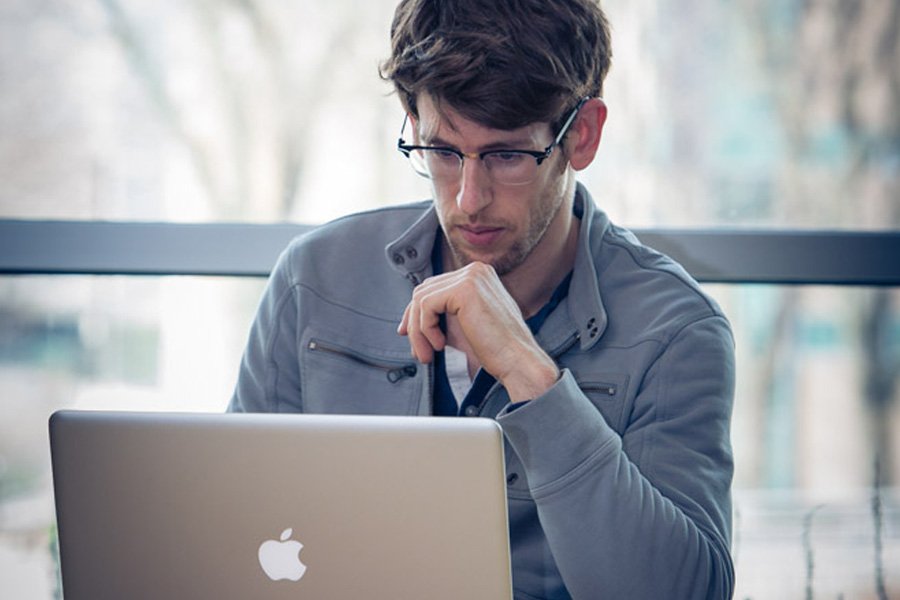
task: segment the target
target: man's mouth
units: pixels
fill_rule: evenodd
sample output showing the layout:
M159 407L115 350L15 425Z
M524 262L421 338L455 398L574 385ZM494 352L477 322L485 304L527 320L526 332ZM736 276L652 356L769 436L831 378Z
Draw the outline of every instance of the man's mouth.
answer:
M477 247L486 247L492 245L503 234L504 230L502 227L476 226L470 225L459 225L458 229L462 237L469 245Z

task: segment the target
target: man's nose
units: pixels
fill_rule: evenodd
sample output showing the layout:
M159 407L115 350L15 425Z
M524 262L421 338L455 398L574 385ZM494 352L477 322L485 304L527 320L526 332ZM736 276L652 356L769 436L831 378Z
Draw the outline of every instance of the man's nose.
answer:
M459 209L467 215L474 215L484 209L492 201L490 178L484 164L477 156L467 156L462 165L460 176L460 185L456 199Z

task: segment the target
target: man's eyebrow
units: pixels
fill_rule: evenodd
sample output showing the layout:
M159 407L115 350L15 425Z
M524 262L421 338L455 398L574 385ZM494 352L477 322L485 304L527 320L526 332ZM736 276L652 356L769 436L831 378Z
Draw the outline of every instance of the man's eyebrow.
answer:
M437 136L430 138L422 136L422 143L426 145L436 146L443 147L455 148L454 145L446 141L439 136Z
M483 152L501 150L511 150L530 149L534 142L531 137L518 137L510 140L506 140L490 143L475 150L480 153ZM423 143L428 145L458 149L457 145L448 142L439 136L429 139L423 137Z

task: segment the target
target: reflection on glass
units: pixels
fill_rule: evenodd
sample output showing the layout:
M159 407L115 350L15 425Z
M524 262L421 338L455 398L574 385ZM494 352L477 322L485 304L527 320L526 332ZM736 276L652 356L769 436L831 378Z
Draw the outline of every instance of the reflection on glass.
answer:
M53 517L47 423L50 414L59 408L185 411L223 411L235 380L240 357L264 281L260 279L170 277L27 277L0 277L0 535L0 595L39 600L54 598L56 587L52 529Z
M6 93L0 101L0 172L3 188L0 216L195 221L226 220L319 222L358 209L424 197L429 190L395 151L396 127L402 116L398 101L377 75L377 64L388 55L390 23L396 0L314 3L300 1L210 2L199 12L189 3L136 0L94 3L49 0L36 9L32 0L5 0L0 36L15 52L0 52ZM678 0L606 0L603 4L613 25L614 63L604 90L610 112L598 160L581 175L616 220L631 227L736 225L881 229L900 227L900 138L895 116L900 96L896 57L900 52L899 24L892 1L861 2L850 12L841 3L788 0L736 3L696 0L688 7Z
M735 332L739 375L732 434L736 461L734 547L737 572L737 598L796 599L812 589L823 597L873 597L878 583L896 596L900 586L900 406L900 289L711 285L706 287L729 313ZM117 409L223 411L235 380L240 356L264 281L258 278L0 277L0 504L0 579L38 599L52 598L55 585L51 545L53 516L45 420L53 410L64 407ZM879 481L875 479L876 455L879 460Z
M812 589L818 597L878 598L877 589L900 590L900 469L900 289L881 289L744 285L738 286L705 286L721 302L735 327L738 382L732 432L736 463L734 545L737 575L736 598L800 598Z

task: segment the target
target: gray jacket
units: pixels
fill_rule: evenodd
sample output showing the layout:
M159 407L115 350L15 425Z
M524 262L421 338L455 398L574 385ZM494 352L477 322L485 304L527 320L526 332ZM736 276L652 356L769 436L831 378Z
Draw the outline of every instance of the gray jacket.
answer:
M511 412L507 394L499 384L488 393L477 414L497 418L506 436L509 515L515 598L730 599L734 578L730 552L732 455L729 438L734 380L733 342L726 317L677 263L640 244L632 234L613 225L579 184L575 200L583 212L577 256L567 298L546 319L536 338L562 369L562 378L546 394ZM395 332L414 285L431 274L431 253L439 225L431 202L355 214L318 228L294 241L282 254L272 274L251 331L230 411L427 415L432 408L433 368L413 364L407 340Z

